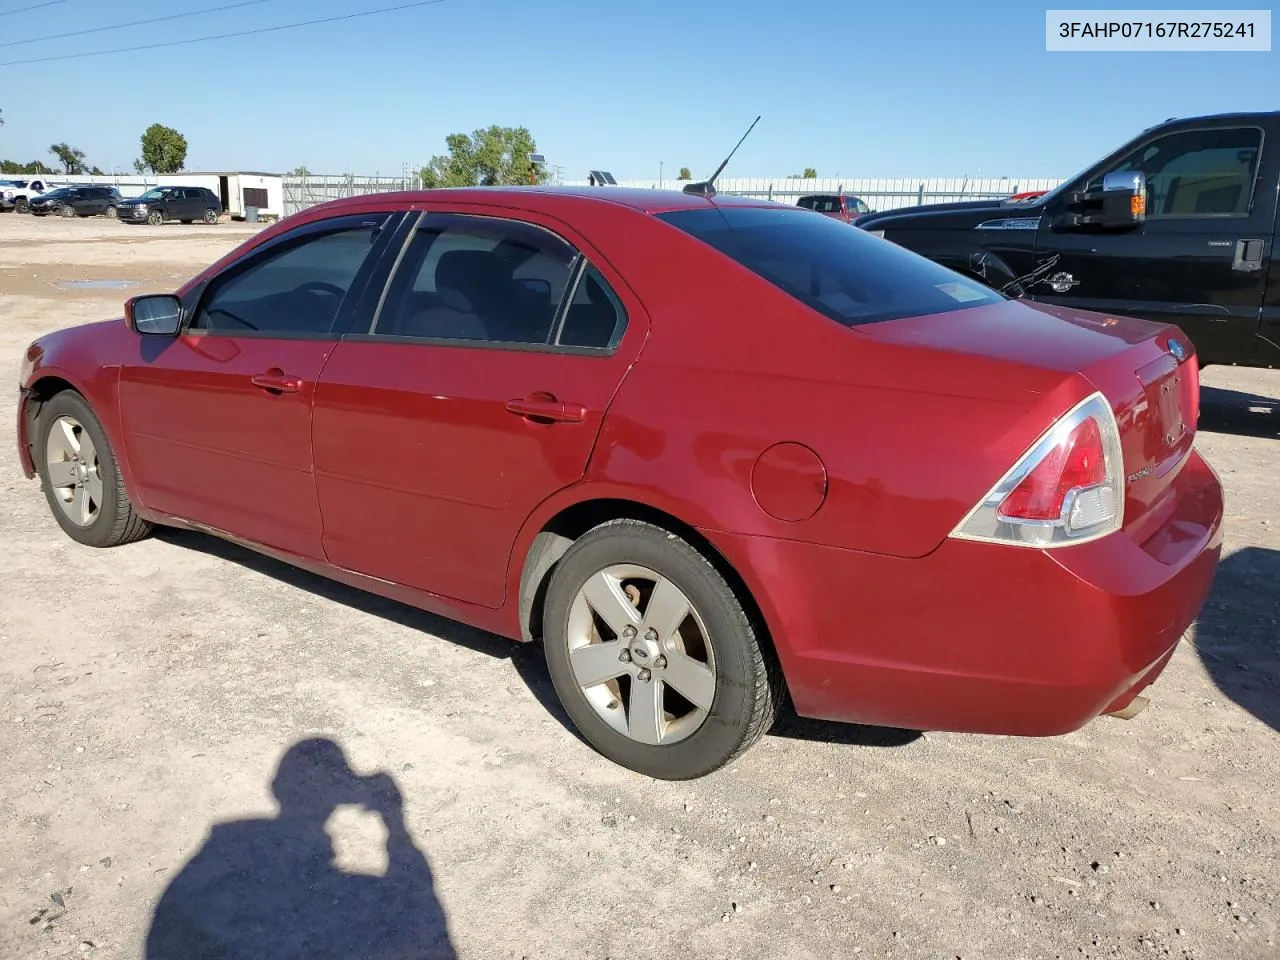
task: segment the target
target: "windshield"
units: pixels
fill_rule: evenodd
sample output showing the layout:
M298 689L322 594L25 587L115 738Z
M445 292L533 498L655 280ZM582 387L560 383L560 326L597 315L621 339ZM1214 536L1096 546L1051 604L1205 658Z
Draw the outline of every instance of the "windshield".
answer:
M912 316L942 313L970 307L998 303L1008 299L986 286L939 265L896 244L827 217L818 217L794 207L770 208L722 208L675 211L657 217L704 242L827 317L847 326Z

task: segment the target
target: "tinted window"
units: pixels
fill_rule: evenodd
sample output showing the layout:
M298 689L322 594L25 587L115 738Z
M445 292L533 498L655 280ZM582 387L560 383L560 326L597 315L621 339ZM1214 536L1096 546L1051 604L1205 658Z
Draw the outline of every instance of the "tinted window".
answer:
M820 213L828 214L841 212L840 198L832 196L821 196L817 197L807 198L809 201L805 206L810 209Z
M938 313L1005 300L991 289L894 244L828 217L816 217L792 208L724 208L678 211L658 216L713 247L817 311L847 326L907 316Z
M434 214L416 233L404 255L378 317L374 333L391 336L544 344L551 342L558 310L577 259L577 251L553 234L531 225L497 218Z
M612 349L617 346L625 329L626 318L623 306L607 282L594 266L588 265L580 277L568 306L555 343L564 346L604 349Z
M309 236L266 252L213 284L205 296L191 327L232 333L319 334L331 333L341 305L371 249L376 235L376 224L368 223Z
M1247 214L1261 149L1262 133L1257 127L1189 131L1167 135L1137 149L1113 169L1120 172L1142 171L1148 183L1148 218ZM1098 176L1088 184L1089 189L1100 189L1102 178Z

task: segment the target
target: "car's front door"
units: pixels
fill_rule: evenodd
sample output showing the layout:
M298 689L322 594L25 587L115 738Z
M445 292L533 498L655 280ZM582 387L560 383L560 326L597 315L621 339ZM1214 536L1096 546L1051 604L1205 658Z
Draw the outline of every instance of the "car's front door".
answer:
M321 558L320 521L312 472L311 441L312 404L317 381L386 242L382 229L390 213L348 215L304 225L252 251L212 279L185 304L186 323L177 338L135 337L120 370L120 399L124 439L140 501L150 508L296 555Z
M1119 162L1090 175L1077 189L1098 190L1105 172L1142 171L1148 183L1146 223L1122 232L1063 227L1068 190L1047 205L1037 237L1037 276L1025 286L1034 299L1105 312L1126 314L1179 325L1195 344L1201 363L1238 362L1255 350L1265 283L1265 262L1273 231L1280 151L1263 149L1263 131L1255 126L1215 126L1166 132L1140 144Z
M501 606L512 545L524 521L542 500L582 477L607 407L643 342L648 323L641 306L612 269L560 224L477 210L426 214L414 228L378 308L354 324L326 366L315 396L315 466L327 557L339 566L449 597L493 607Z

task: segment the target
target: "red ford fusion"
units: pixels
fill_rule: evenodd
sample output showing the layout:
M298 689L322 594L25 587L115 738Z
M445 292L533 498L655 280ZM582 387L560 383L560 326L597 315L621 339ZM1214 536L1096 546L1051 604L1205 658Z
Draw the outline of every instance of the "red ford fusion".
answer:
M1015 301L887 241L802 209L762 201L655 191L480 188L357 197L314 207L262 231L172 294L134 297L119 318L49 333L28 347L20 379L19 451L26 475L39 477L54 519L76 542L105 548L140 539L156 524L200 529L338 580L522 641L541 641L557 694L583 738L612 761L656 778L693 779L730 762L769 729L786 697L802 717L909 728L1041 736L1065 734L1104 714L1131 714L1199 611L1220 558L1223 503L1218 476L1193 447L1199 394L1197 357L1176 327Z

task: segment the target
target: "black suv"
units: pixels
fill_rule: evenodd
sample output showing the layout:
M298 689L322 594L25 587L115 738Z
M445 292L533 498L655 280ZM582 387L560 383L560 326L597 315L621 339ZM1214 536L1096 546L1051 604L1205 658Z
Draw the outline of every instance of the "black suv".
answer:
M103 186L68 186L29 199L29 212L37 216L55 213L67 217L101 215L114 219L123 200L117 188Z
M216 223L223 211L220 199L211 190L202 187L165 185L153 188L140 196L123 202L119 207L119 218L125 222L159 225L169 220L177 220L188 224L198 220L211 224Z

